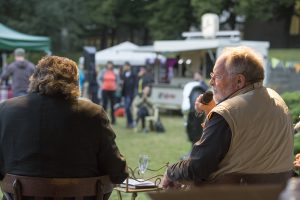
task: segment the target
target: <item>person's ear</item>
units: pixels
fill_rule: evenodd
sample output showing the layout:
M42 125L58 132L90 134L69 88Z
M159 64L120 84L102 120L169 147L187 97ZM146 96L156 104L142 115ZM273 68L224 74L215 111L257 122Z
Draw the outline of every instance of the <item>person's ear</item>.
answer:
M240 74L237 75L237 81L236 79L237 83L237 88L239 89L243 88L246 84L246 80L244 75Z

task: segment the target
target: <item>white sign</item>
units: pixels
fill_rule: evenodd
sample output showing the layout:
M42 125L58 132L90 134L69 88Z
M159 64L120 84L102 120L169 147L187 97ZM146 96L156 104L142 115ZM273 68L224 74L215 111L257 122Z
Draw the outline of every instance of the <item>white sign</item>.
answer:
M202 33L204 38L215 38L216 34L219 30L219 19L218 15L211 13L206 13L208 14L204 14L201 19L201 25Z
M179 110L181 109L182 99L183 99L182 94L183 89L178 87L179 88L173 87L164 87L154 86L152 89L151 99L155 105L162 108Z

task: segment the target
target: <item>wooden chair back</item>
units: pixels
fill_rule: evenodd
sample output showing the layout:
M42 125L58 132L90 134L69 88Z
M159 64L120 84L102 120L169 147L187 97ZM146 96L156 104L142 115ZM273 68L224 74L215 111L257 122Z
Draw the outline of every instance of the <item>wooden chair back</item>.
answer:
M21 200L25 196L32 197L36 200L41 200L45 198L52 198L55 200L61 200L64 198L73 198L76 200L83 200L84 197L96 197L97 200L103 200L102 184L100 178L101 177L83 178L49 178L31 177L6 174L1 184L2 191L8 193L13 194L14 200Z
M210 186L196 187L186 190L187 191L181 190L170 190L165 192L153 193L148 193L151 200L164 200L168 199L175 200L181 200L185 199L192 200L278 200L280 194L282 190L282 185L219 185L217 186Z

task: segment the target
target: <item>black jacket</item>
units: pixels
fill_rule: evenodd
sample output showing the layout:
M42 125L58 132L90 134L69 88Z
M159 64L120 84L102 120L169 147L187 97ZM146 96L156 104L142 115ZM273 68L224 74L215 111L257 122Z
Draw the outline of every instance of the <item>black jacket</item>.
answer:
M122 96L130 96L132 98L136 95L137 91L137 78L135 74L134 75L131 71L129 76L124 75L127 73L125 72L124 72L121 78L122 78L123 82L122 89Z
M46 177L88 177L108 175L113 183L120 183L128 176L126 162L116 146L115 139L115 134L110 125L107 116L102 107L99 106L86 100L78 100L75 102L70 102L58 97L45 96L34 93L28 95L11 99L0 104L0 180L7 173L29 176Z

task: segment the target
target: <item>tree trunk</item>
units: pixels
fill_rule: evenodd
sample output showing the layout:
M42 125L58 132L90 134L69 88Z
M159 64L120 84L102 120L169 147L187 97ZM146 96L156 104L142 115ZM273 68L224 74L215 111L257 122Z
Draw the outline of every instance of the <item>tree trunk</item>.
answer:
M105 49L107 46L107 33L106 29L105 29L101 31L100 42L100 49Z
M115 44L116 34L116 28L112 28L111 35L110 46L113 46Z
M133 42L134 42L134 30L131 26L129 32L130 33L129 38L130 41Z
M143 36L142 45L147 45L148 44L149 36L149 30L146 28L145 27L143 32L144 32Z

